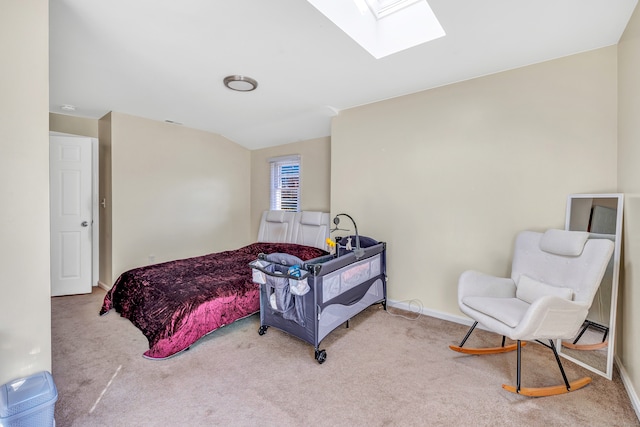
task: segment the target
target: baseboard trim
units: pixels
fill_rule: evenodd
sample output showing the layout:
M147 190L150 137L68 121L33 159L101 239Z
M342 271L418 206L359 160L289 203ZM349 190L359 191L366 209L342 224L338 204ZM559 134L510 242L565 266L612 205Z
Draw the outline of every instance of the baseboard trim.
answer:
M637 417L640 421L640 399L638 395L624 366L618 356L614 356L614 361L617 367L621 377L622 382L626 390Z
M111 288L111 287L107 285L100 281L99 280L97 286L105 290L105 291L109 291Z
M428 309L424 308L418 300L419 310L415 310L415 304L411 303L417 300L403 301L388 300L387 305L400 309L415 313L419 313L431 317L467 326L471 326L473 324L473 320L467 317L458 315L454 315L436 310ZM482 325L478 323L477 328L479 329L488 330Z
M418 313L432 317L470 326L473 322L472 320L466 317L454 315L447 313L422 307L422 303L417 300L410 300L402 301L388 300L388 305L400 309L411 312ZM418 310L415 309L417 305Z

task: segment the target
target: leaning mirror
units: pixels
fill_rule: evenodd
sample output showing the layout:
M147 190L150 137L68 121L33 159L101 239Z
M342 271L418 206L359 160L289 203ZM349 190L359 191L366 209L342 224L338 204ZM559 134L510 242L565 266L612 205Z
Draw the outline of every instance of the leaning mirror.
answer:
M599 289L595 296L586 320L577 335L570 340L563 340L558 346L560 354L566 358L586 368L611 380L613 367L616 311L620 262L623 198L623 194L573 194L568 196L565 229L576 231L588 231L592 239L609 239L614 241L614 252L610 261Z

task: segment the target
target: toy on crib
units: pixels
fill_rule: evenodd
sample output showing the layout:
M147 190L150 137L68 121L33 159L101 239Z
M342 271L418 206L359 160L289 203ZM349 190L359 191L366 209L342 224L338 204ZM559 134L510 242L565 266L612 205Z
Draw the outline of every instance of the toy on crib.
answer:
M292 265L288 270L288 275L291 276L295 277L300 278L301 276L300 266L298 265Z
M352 248L351 241L351 237L347 238L347 245L344 247L349 251L353 250L353 255L354 253L356 259L359 259L363 257L365 252L363 248L360 245L360 241L359 237L358 230L355 220L351 216L347 214L342 213L336 215L333 220L335 227L329 231L332 232L340 230L347 231L338 227L340 221L339 216L345 216L350 219L353 224L355 231L355 249Z
M336 242L335 242L329 238L328 239L327 237L326 242L329 247L329 250L330 254L334 255L336 248Z

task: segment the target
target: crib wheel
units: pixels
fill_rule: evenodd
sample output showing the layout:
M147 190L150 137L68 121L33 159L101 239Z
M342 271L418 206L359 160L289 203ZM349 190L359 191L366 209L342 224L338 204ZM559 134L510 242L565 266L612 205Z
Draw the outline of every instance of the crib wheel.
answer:
M268 326L263 325L262 327L261 325L258 331L259 335L261 336L265 334L268 328Z
M315 357L319 364L321 364L325 362L327 355L325 350L318 350L320 351L316 351L316 353Z

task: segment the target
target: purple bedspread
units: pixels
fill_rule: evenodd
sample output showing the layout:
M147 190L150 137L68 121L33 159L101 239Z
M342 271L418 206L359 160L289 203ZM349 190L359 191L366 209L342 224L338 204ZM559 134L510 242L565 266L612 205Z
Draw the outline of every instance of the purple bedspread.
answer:
M186 349L200 338L220 327L259 311L259 285L252 282L251 268L247 265L256 259L259 253L287 253L296 256L305 261L328 253L318 248L286 243L255 243L239 249L142 267L127 271L119 277L110 291L106 294L100 314L105 314L113 308L139 328L148 339L150 348L143 356L154 359L166 358Z

